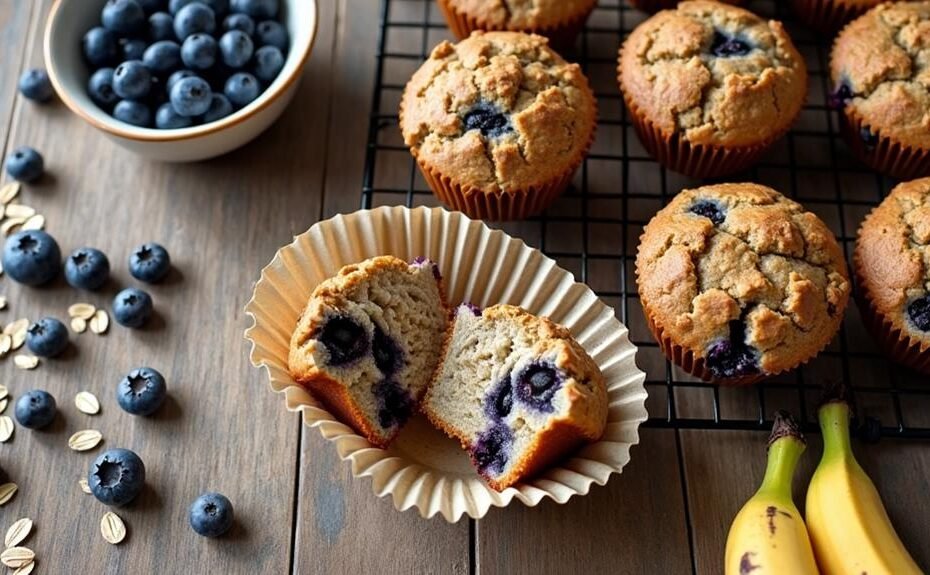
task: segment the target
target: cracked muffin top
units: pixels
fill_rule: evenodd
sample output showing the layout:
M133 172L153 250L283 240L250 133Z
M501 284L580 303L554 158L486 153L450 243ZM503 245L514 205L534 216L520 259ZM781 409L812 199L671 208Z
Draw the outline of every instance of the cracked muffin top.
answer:
M578 65L568 63L549 47L545 37L514 32L477 32L455 45L445 41L438 45L408 83L401 102L400 125L406 145L422 165L454 180L464 188L496 193L539 186L565 174L578 163L592 141L596 120L596 103L587 80Z
M845 106L847 113L855 113L875 132L891 137L911 147L930 148L930 34L930 1L881 4L848 25L837 38L831 54L831 77L834 87L833 104L838 107Z
M664 135L680 134L692 144L731 146L749 146L767 142L786 131L799 113L806 95L806 65L779 21L765 21L745 9L704 0L681 2L676 9L659 12L641 24L632 32L621 49L619 74L621 86L631 111L655 125Z
M704 358L707 368L719 378L779 373L810 359L828 344L839 327L851 290L845 260L832 232L817 216L768 187L750 183L713 185L681 192L649 222L642 235L636 262L639 292L645 313L678 346L693 352L696 358Z
M930 177L899 184L866 219L859 230L855 253L856 272L867 300L873 306L898 329L905 331L912 338L921 340L925 346L930 344L930 254Z
M598 0L446 0L448 4L459 12L470 15L496 28L518 30L550 28L561 24L591 10Z

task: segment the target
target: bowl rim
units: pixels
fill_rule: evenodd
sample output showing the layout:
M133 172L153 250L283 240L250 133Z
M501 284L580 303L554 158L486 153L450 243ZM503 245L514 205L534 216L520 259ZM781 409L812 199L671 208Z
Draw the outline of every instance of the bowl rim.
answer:
M135 128L114 119L114 124L100 121L86 112L82 106L72 98L59 78L56 65L52 57L52 27L58 16L60 8L67 0L54 0L44 26L43 53L49 77L59 97L70 110L96 128L117 137L144 142L166 142L190 140L210 135L245 122L269 107L273 102L286 93L298 81L313 50L318 35L319 17L319 8L317 0L302 0L309 2L313 20L313 26L307 42L297 57L299 62L290 75L279 84L269 87L257 100L254 107L248 106L216 122L187 128L162 130L151 128ZM293 47L287 58L294 57ZM145 130L145 133L136 130Z

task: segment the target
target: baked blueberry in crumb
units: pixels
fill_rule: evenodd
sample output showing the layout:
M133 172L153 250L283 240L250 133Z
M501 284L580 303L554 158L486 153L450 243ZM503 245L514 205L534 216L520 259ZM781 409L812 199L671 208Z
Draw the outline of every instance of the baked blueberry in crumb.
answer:
M725 210L716 202L708 200L699 200L693 204L690 210L694 214L708 218L716 225L723 223L726 217Z
M492 427L479 436L472 449L472 456L479 470L486 473L500 474L506 465L509 458L509 452L513 439L513 433L508 426L500 424Z
M373 392L378 402L378 418L380 426L387 429L406 423L413 411L413 402L409 393L398 384L390 380L385 380L374 385Z
M743 376L758 373L759 369L756 350L745 344L745 324L739 320L730 322L730 339L719 341L710 346L707 352L705 361L708 368L716 377L727 378Z
M907 313L912 324L918 329L925 332L930 331L930 295L924 295L910 302L907 307Z
M840 109L846 106L853 96L852 90L849 84L845 80L829 95L828 102L829 106L834 109Z
M422 267L428 265L432 266L432 272L434 276L437 281L442 279L441 276L438 265L431 260L423 256L418 256L413 260L412 265L419 267Z
M479 130L483 136L493 138L499 137L513 130L511 125L507 116L500 111L498 107L490 103L484 102L480 102L468 111L463 118L464 127L464 131Z
M189 509L189 522L193 530L200 535L207 537L217 537L228 531L233 523L233 508L229 499L220 493L205 493L196 499Z
M368 335L363 327L349 317L338 316L329 319L323 327L318 339L326 347L329 354L329 365L336 366L341 366L357 360L367 353L369 348Z
M145 484L145 466L137 454L127 449L111 449L102 454L91 464L88 476L88 483L92 493L100 502L109 505L119 506L127 504L137 497Z
M376 326L374 330L374 334L372 344L372 353L377 367L385 377L389 377L396 373L402 365L402 351L396 343L391 337L384 333L380 327Z
M463 302L460 306L456 308L455 313L458 314L461 309L466 309L470 311L474 316L479 317L482 315L482 311L480 307L469 302Z
M870 127L864 126L860 129L860 133L859 135L861 140L867 149L871 150L875 148L878 143L879 138L877 133L873 133Z
M744 56L752 50L749 44L735 37L729 36L719 32L715 32L711 48L712 53L718 57L727 57Z
M561 377L553 366L541 363L533 363L515 377L514 387L517 398L524 403L540 411L549 412L553 411L552 400L561 383Z
M507 417L510 413L512 409L513 399L513 388L510 376L507 375L496 385L491 390L486 399L485 410L486 416L496 419L502 419Z

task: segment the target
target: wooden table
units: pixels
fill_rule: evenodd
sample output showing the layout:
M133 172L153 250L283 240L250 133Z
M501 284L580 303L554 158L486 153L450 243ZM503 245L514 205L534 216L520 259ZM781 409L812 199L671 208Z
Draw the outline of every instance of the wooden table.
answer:
M0 124L5 125L4 155L17 145L32 145L44 153L50 174L38 185L25 187L21 200L41 211L65 251L87 245L104 249L114 266L114 282L102 293L80 294L59 281L49 288L28 289L2 278L0 291L11 302L0 323L49 314L64 318L68 304L82 300L106 307L118 287L133 284L125 266L131 247L150 239L167 245L178 271L164 284L151 288L159 316L147 330L131 331L114 325L105 337L84 333L64 359L43 362L35 372L16 370L9 359L0 363L1 376L14 398L33 388L47 389L58 398L61 415L50 430L35 432L17 427L13 440L0 446L0 460L21 490L0 512L0 530L24 515L33 518L37 529L26 544L37 552L40 573L496 573L719 574L728 523L760 479L764 463L764 434L648 428L623 475L564 506L546 502L533 510L516 503L477 522L463 520L454 525L395 511L389 501L374 497L368 480L353 480L329 444L283 409L282 399L269 392L263 374L248 365L242 309L260 269L282 245L320 219L358 208L376 50L378 3L374 0L322 0L318 41L295 102L276 125L252 144L223 158L194 165L166 165L146 161L116 147L58 103L38 107L17 96L14 83L23 67L42 66L41 35L50 0L0 1L0 71L7 80L0 92ZM882 440L879 444L856 446L860 459L876 482L902 538L922 566L930 568L930 510L925 491L930 469L930 449L925 443ZM96 452L76 453L66 447L68 435L84 427L102 430L106 446L137 450L148 467L147 487L140 500L119 512L129 526L129 540L114 548L101 539L98 524L106 508L77 487ZM167 376L171 400L155 417L134 419L117 408L113 390L123 374L140 364L155 367ZM204 490L222 491L235 503L237 526L229 536L213 541L196 536L187 525L187 505ZM88 389L102 399L103 413L92 418L75 410L73 396ZM707 406L698 393L678 396L678 413ZM801 474L806 481L821 450L815 435ZM650 374L665 367L652 349L638 359ZM634 338L647 339L641 319L631 319ZM750 402L745 392L727 398L728 408ZM587 280L595 285L605 278L589 271ZM803 481L797 481L796 500L803 501ZM517 234L531 228L506 227Z

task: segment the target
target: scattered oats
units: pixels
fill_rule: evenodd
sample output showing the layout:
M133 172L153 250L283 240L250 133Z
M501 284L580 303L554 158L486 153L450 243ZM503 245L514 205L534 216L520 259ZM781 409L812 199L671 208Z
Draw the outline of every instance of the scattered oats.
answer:
M78 482L81 490L86 494L90 494L92 493L88 482L86 478L81 478Z
M0 486L0 506L4 505L11 500L13 496L17 491L18 487L15 483L7 483Z
M7 325L3 329L3 333L11 336L16 332L20 331L24 331L29 328L30 323L27 318L20 318Z
M35 559L27 564L20 567L16 569L12 572L12 575L28 575L32 573L35 567Z
M89 415L96 415L100 410L100 405L98 400L92 392L82 391L75 396L75 406L82 412Z
M14 358L14 363L18 368L26 370L30 370L34 369L38 366L39 362L39 358L33 355L23 354L17 354Z
M19 568L33 562L35 558L35 553L30 549L23 547L11 547L0 553L0 563L13 569Z
M68 444L71 449L77 451L87 451L93 449L99 445L103 438L101 432L91 429L77 431L68 439Z
M5 443L11 438L14 431L14 427L13 420L9 416L3 415L0 418L0 443Z
M107 512L101 519L100 527L101 533L105 540L110 543L115 545L120 543L126 537L126 530L125 525L119 516L112 512Z
M71 305L68 309L68 313L69 317L73 318L77 317L86 320L90 320L98 309L93 304L80 302Z
M27 330L22 330L14 333L11 337L11 349L16 350L20 349L23 345L26 338Z
M4 399L0 399L0 415L4 412L8 405L8 398L2 398Z
M87 328L87 321L82 318L78 317L72 318L70 323L72 330L76 333L80 334L85 332Z
M45 225L45 217L39 213L28 218L22 225L21 230L40 230L44 229Z
M19 204L6 204L5 214L7 218L20 218L27 219L36 214L36 210L30 206Z
M6 548L14 547L18 545L28 537L33 527L33 521L28 518L22 518L15 522L8 530L5 537L4 543Z
M0 233L4 236L8 236L12 234L15 228L22 225L26 220L26 218L20 217L11 218L7 217L0 225Z
M20 191L21 187L20 183L17 181L13 181L6 184L2 187L0 187L0 203L5 205L10 203L14 199L16 198Z
M100 309L99 308L89 322L90 328L93 333L100 335L104 334L108 330L109 322L109 316L106 310Z
M5 356L12 348L12 338L10 335L3 333L5 334L0 334L0 357Z
M9 393L7 387L4 385L0 384L0 399L4 399L8 397Z
M0 310L6 309L7 307L7 300L5 296L0 296Z

